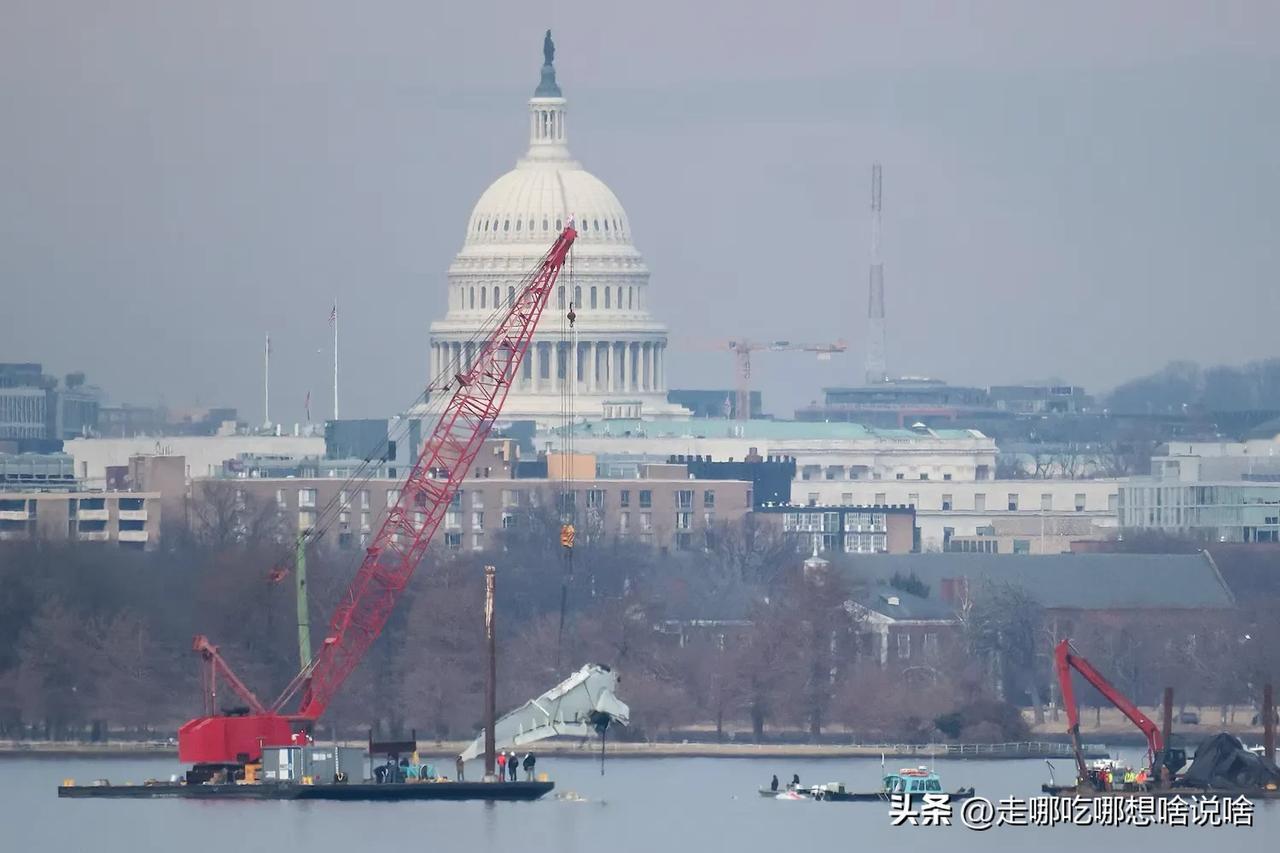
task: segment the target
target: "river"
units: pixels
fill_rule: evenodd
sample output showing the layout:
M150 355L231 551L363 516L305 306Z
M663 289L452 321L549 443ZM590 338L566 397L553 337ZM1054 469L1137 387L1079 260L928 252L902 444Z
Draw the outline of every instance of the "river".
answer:
M912 850L934 845L948 853L971 851L1078 851L1104 844L1119 849L1201 853L1209 844L1230 851L1280 850L1280 801L1257 802L1253 827L998 827L981 833L964 827L958 817L951 827L891 826L886 807L879 804L784 802L759 798L755 789L774 773L784 780L797 772L805 783L840 780L859 790L877 785L881 766L875 759L806 760L727 758L611 759L602 777L596 760L543 758L537 768L550 772L559 793L576 792L587 802L548 799L534 803L446 803L198 802L178 800L62 800L55 788L67 776L84 783L103 777L118 783L168 777L178 766L167 759L65 759L0 757L0 850L114 853L226 849L250 851L360 851L372 849L581 853L647 853L690 850L730 853L742 851L884 850L895 844ZM939 761L936 767L947 789L970 785L989 798L1034 795L1048 776L1044 761ZM1071 773L1068 762L1057 762L1059 778Z

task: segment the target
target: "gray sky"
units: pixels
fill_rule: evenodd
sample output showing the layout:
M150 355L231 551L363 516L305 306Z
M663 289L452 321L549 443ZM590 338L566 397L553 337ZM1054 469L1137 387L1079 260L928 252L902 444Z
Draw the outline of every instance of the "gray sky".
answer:
M343 415L380 415L413 398L424 380L426 324L445 310L444 277L475 199L524 151L527 100L538 80L543 28L555 29L558 78L570 102L571 150L619 194L653 273L651 306L676 336L846 338L850 356L820 365L801 355L760 356L755 370L769 409L786 414L830 384L861 380L867 273L869 163L883 162L889 370L981 384L1059 376L1100 390L1177 358L1231 363L1280 354L1274 335L1280 308L1280 4L1264 2L760 3L731 0L613 2L225 2L3 0L0 58L0 360L40 360L57 373L83 368L119 402L236 405L249 420L260 419L262 334L273 334L273 416L299 420L308 389L316 418L330 411L327 315L334 292L343 293ZM673 357L673 385L723 388L733 381L729 355L690 353Z

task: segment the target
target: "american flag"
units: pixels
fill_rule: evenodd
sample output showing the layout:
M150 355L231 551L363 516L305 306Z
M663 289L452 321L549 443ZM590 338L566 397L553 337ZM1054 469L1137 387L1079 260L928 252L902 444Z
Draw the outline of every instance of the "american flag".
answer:
M337 318L337 310L336 300L331 310L328 321L330 325L335 325Z

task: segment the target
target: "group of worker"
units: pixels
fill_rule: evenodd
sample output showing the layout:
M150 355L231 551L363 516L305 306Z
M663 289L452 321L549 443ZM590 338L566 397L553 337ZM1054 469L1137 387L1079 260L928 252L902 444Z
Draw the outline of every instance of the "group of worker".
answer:
M513 751L498 751L495 757L497 781L518 781L518 772L523 762L527 782L535 779L536 756L531 752L525 754L522 762L518 755ZM459 755L455 760L457 781L465 781L465 767L463 757Z
M1148 790L1150 778L1148 771L1144 768L1136 771L1131 768L1127 768L1122 771L1118 769L1103 768L1096 771L1096 780L1101 791L1122 791L1131 792Z
M533 781L536 762L536 756L531 752L526 753L522 761L514 751L506 752L499 751L496 755L497 774L499 781L518 781L518 771L523 763L526 781Z
M800 778L797 774L793 774L792 780L787 787L789 791L800 787ZM779 780L776 774L771 777L770 789L776 793L779 789Z

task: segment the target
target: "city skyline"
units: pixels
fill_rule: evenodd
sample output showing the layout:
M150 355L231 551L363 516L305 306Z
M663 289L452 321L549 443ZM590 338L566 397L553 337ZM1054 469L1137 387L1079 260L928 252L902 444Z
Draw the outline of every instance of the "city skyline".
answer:
M55 374L84 369L119 402L236 405L249 422L260 417L262 334L273 336L272 405L284 422L301 421L308 390L314 414L329 409L328 311L335 291L343 302L343 411L352 415L381 415L412 399L427 377L424 324L446 312L446 273L478 194L519 157L542 29L556 30L560 82L572 99L575 156L617 191L652 270L653 312L672 327L671 387L732 387L732 356L679 350L681 337L845 338L851 350L824 364L799 355L759 361L754 376L770 410L784 416L832 386L861 380L865 334L869 163L883 161L888 371L983 385L1056 376L1100 391L1180 358L1231 364L1274 355L1267 324L1280 305L1274 278L1280 173L1266 149L1280 122L1263 104L1277 80L1276 13L1262 4L1233 4L1230 15L1180 3L1152 23L1131 3L1062 13L896 15L864 4L781 26L735 19L717 40L716 15L668 29L660 6L605 26L596 17L516 8L495 28L477 12L449 8L432 17L407 5L366 21L337 9L301 19L271 5L252 18L237 10L118 11L82 24L97 37L75 43L76 28L51 26L63 12L31 6L2 35L11 130L0 144L0 174L13 190L0 205L0 275L9 304L2 360L43 362ZM75 54L78 63L46 65L45 57Z

